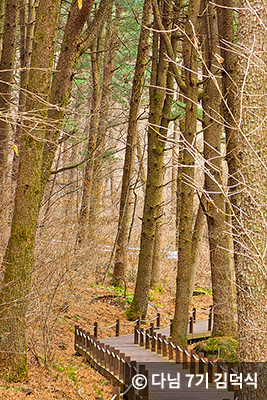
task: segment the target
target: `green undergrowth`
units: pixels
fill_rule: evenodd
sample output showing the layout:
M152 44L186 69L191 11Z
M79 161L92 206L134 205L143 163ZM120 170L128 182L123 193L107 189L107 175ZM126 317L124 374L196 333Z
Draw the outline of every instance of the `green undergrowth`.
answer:
M193 296L204 295L212 295L212 288L208 288L204 287L205 288L200 287L200 288L194 290L193 292Z
M8 385L8 384L4 386L0 386L0 390L1 389L9 391L22 392L26 392L26 394L30 394L30 393L32 390L32 388L28 386L24 386L24 385L16 387L15 385Z
M65 363L65 364L62 362L56 362L51 364L51 366L68 377L71 381L75 383L77 382L77 378L76 373L77 375L77 370L79 369L79 365L77 365L73 363Z
M213 338L210 338L197 344L194 349L195 349L197 353L204 352L206 356L214 356L218 358L228 362L232 362L236 361L237 345L236 340L230 337L217 337Z
M128 292L124 287L116 286L108 286L107 289L111 291L113 291L116 296L119 303L126 305L126 304L131 305L131 304L133 300L133 295Z

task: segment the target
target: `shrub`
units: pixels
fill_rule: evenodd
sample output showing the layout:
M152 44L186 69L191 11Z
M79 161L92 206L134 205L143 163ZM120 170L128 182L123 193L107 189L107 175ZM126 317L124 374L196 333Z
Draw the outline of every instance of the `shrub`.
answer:
M236 340L230 337L215 337L199 343L194 347L197 353L204 351L205 355L210 356L214 356L221 359L225 361L232 362L236 360L237 344Z

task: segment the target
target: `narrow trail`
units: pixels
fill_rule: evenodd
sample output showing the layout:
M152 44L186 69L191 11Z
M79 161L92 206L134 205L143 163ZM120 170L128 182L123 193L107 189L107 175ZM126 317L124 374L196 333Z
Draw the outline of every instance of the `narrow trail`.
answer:
M138 365L145 364L146 368L149 372L149 391L151 400L205 400L234 400L234 396L233 392L226 392L228 390L216 389L215 384L207 383L206 374L203 377L203 383L198 384L202 377L194 377L189 388L190 377L185 376L190 373L190 370L182 369L182 365L178 364L173 361L163 357L134 343L134 339L133 335L101 339L104 344L114 347L126 356L130 356L132 360L137 361ZM200 332L205 331L206 327L205 323L201 322L194 325L194 332ZM164 335L169 336L169 329L159 330L155 331ZM179 378L179 388L177 388L178 384L173 381L168 381L168 377L177 381L177 373ZM152 384L152 374L154 374L154 382L158 385ZM175 388L169 388L171 383Z

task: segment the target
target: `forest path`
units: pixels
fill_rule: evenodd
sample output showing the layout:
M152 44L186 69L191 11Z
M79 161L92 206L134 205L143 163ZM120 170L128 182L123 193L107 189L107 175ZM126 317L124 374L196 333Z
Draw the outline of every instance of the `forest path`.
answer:
M134 343L134 336L131 335L124 336L102 339L100 341L115 348L127 356L129 356L139 364L145 364L146 368L149 372L149 391L151 400L205 400L233 400L234 396L233 392L227 392L226 390L216 389L214 384L209 383L206 389L206 375L204 375L203 383L196 385L200 380L200 378L194 377L191 383L191 387L188 387L190 377L186 377L186 374L190 374L190 370L182 369L182 365L174 363L176 362L163 357ZM179 374L180 382L180 388L169 389L168 373L170 378L177 377L177 373ZM206 328L206 324L202 322L194 324L194 332L202 332ZM169 335L169 329L159 330L157 332L167 336ZM157 374L154 381L159 385L152 385L152 374ZM161 377L164 378L161 386ZM164 389L160 388L164 385Z

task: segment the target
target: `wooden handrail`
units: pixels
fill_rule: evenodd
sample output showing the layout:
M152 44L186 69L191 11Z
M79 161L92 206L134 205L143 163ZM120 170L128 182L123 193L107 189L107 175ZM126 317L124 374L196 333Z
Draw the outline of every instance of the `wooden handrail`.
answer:
M91 365L100 373L114 384L119 390L126 391L128 399L133 400L149 400L149 394L148 389L140 391L137 391L132 384L132 377L134 377L138 371L136 366L136 362L132 361L130 357L125 357L125 354L114 348L97 341L94 336L80 328L79 326L75 326L74 348L77 353L86 358ZM140 372L148 378L148 372L145 367L140 365ZM113 395L117 397L119 392L118 391Z

